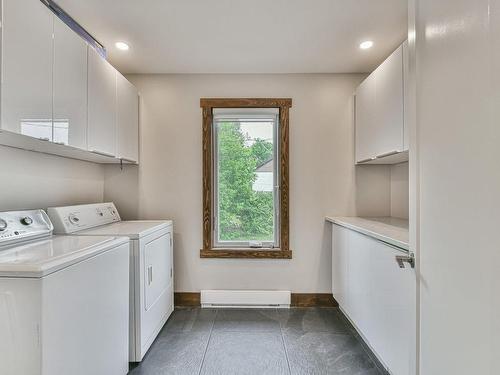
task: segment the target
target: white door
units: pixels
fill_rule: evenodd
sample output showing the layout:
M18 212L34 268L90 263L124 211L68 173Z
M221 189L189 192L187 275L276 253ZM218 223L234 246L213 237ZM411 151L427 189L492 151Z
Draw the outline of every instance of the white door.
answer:
M140 313L140 340L138 349L139 353L137 360L141 360L144 355L161 329L172 310L172 290L173 286L172 259L171 232L169 232L154 238L157 234L153 234L140 240L145 242L141 246L142 267L141 276L143 277L141 286L144 288L142 294Z
M129 161L138 162L138 147L139 125L138 112L139 105L138 90L123 76L118 72L116 73L117 79L117 157Z
M2 19L2 82L1 105L1 127L6 130L46 140L52 140L52 77L53 55L53 14L42 2L30 0L3 0Z
M168 233L147 243L144 247L144 256L145 278L144 282L145 288L145 303L144 310L149 310L152 306L170 285L172 280L171 275L172 270L171 259L170 233Z
M500 375L500 248L498 235L500 227L500 51L500 0L459 1L455 0L418 0L416 7L417 46L416 51L417 81L417 143L419 171L418 178L420 209L419 218L420 298L420 374L489 375Z
M86 42L75 33L58 18L54 16L54 75L53 90L54 106L53 110L54 124L53 141L83 149L87 149L87 47Z
M116 156L116 70L92 48L88 48L88 149L93 152L110 156Z

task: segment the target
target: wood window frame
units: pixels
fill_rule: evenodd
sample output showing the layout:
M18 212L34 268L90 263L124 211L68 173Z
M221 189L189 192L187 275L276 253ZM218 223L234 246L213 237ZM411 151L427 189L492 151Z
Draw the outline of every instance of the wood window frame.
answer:
M200 252L200 258L227 258L276 259L292 259L292 252L289 246L289 110L292 106L292 99L287 98L200 98L200 105L202 112L202 143L203 165L203 246ZM276 249L264 249L242 248L237 249L213 247L213 215L214 211L213 204L213 154L213 133L212 129L213 123L213 112L214 108L279 108L279 122L280 130L279 134L280 152L279 172L280 186L280 247Z

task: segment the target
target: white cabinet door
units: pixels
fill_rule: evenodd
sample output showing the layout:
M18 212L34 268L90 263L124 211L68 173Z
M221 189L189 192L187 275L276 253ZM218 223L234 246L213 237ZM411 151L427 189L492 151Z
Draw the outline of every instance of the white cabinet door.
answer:
M411 357L412 340L414 336L415 322L411 320L414 315L412 309L415 305L415 271L410 268L400 269L395 260L396 255L406 255L406 253L370 238L366 238L368 246L364 248L364 255L369 261L370 266L367 275L369 282L366 286L368 290L368 297L365 303L367 310L365 322L362 326L363 333L374 349L393 374L408 375L412 373L410 367L414 362Z
M356 90L355 107L355 115L356 131L355 136L356 148L356 163L371 158L375 155L375 149L374 140L376 136L375 130L376 110L376 87L375 76L372 74L365 79Z
M138 108L139 104L138 91L124 76L117 72L117 157L137 163L138 159L138 143L139 129Z
M354 231L337 225L333 225L332 252L332 286L333 294L340 306L372 349L393 374L404 375L411 375L416 353L412 352L415 338L415 321L414 312L416 295L415 290L415 271L410 268L400 269L395 260L395 255L404 255L406 253L379 241Z
M404 142L404 81L403 44L359 85L356 91L355 130L356 154L356 162L363 162L392 153L405 151L409 148Z
M375 80L376 84L375 97L375 118L374 127L375 135L372 141L374 144L374 156L380 156L387 153L403 151L403 134L404 126L403 103L403 56L402 45L394 53L379 66L375 72Z
M116 70L92 48L88 48L88 149L93 152L111 156L116 156Z
M332 288L333 296L338 303L345 309L348 309L347 290L348 264L349 246L348 244L349 230L343 227L337 225L333 225L332 232L332 278Z
M52 140L52 80L53 58L53 14L42 2L30 0L3 0L2 19L2 83L1 106L1 127L6 130L47 140Z
M86 136L87 128L87 43L75 33L58 18L54 16L54 51L53 116L54 120L53 133L53 141L59 143L83 149L87 149L87 140Z
M371 263L369 248L371 243L371 239L351 230L349 233L348 252L349 252L348 275L348 294L349 308L346 312L364 335L366 326L369 322L372 307L369 303L371 288L373 282L370 270Z
M404 112L403 143L403 150L408 152L409 148L410 138L409 136L410 132L409 125L410 107L409 70L409 58L408 41L403 42L403 82Z

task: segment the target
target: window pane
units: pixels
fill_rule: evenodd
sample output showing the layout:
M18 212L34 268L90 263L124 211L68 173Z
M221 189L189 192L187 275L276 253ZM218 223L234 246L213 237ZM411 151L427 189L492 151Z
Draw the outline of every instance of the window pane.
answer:
M275 244L275 198L274 189L276 179L275 170L275 119L230 119L215 121L216 143L216 181L217 241L222 245L226 242L244 242L243 246L248 246L248 242L255 241Z

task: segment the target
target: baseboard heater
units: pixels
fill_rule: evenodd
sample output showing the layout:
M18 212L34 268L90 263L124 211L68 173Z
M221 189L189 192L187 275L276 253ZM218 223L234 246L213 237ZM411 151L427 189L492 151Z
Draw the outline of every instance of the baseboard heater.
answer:
M201 290L201 306L204 308L216 307L235 308L289 308L291 301L291 291L253 290Z

